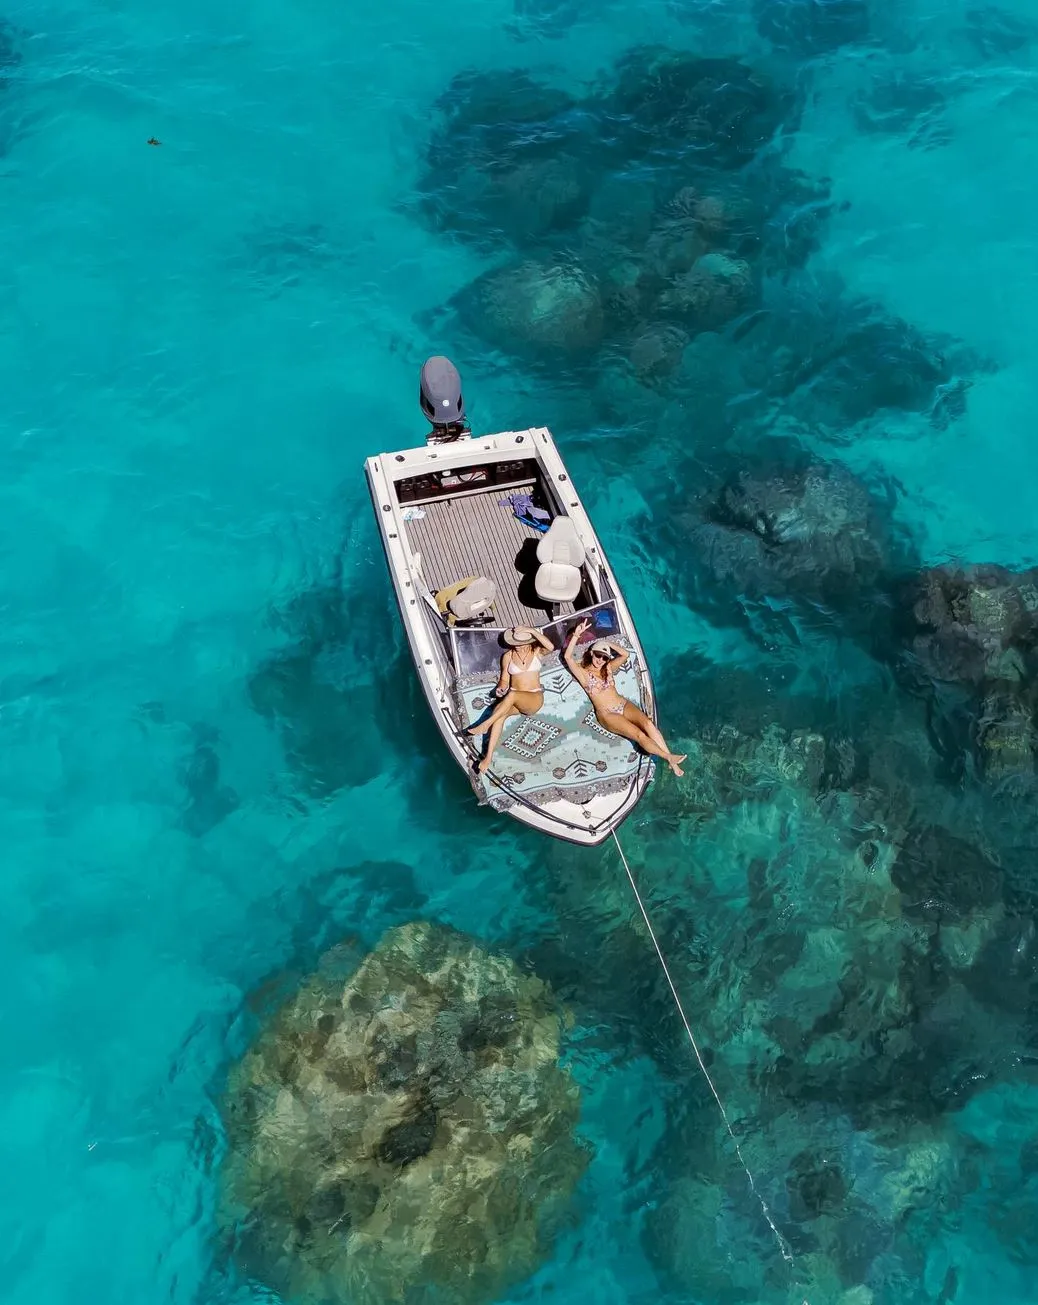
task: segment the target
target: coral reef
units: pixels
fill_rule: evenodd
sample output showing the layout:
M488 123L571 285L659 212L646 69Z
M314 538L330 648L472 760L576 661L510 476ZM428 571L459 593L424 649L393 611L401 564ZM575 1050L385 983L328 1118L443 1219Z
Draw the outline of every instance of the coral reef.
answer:
M753 470L717 468L716 479L690 464L678 464L678 480L689 489L648 496L652 515L638 519L638 531L656 555L667 560L666 581L671 593L710 615L716 623L740 624L766 647L776 645L776 618L837 625L874 646L889 641L889 604L885 593L893 568L903 568L910 559L892 524L893 496L878 493L837 463L806 457L794 446L781 442L760 449Z
M975 5L965 11L966 30L969 39L983 59L1005 60L1022 54L1038 40L1038 28L1018 15L995 5Z
M181 824L193 836L202 837L238 808L240 799L234 790L221 782L221 763L216 747L219 740L219 731L203 725L193 727L193 745L191 753L180 769L179 779L185 791L186 801Z
M604 481L621 475L644 507L633 523L635 562L699 645L656 672L668 741L689 756L682 784L657 783L649 814L629 821L624 845L743 1149L797 1262L802 1299L844 1305L927 1299L928 1246L973 1200L983 1162L952 1121L1038 1049L1038 817L1006 796L1033 781L1036 758L1032 573L993 567L923 569L916 546L897 525L897 483L873 472L867 457L886 433L935 440L965 415L974 376L992 365L946 335L921 330L847 288L814 259L834 210L829 179L795 171L787 147L819 64L847 45L873 48L848 110L858 128L925 149L945 142L954 80L930 75L913 33L865 0L778 0L750 5L722 41L733 6L680 6L696 37L695 52L637 48L583 90L565 93L524 73L458 77L435 116L416 206L426 223L495 260L451 301L451 329L512 358L569 398L565 426ZM704 1085L690 1077L684 1034L623 877L603 883L599 861L553 845L530 871L527 886L552 922L515 947L579 1012L603 1057L649 1056L673 1091L652 1170L667 1186L644 1216L644 1245L665 1286L699 1299L777 1305L789 1296L788 1276ZM961 34L987 59L1027 50L1030 29L995 10L968 9ZM1025 1255L1029 1237L1007 1218L1003 1237ZM853 472L831 451L856 445Z
M224 1103L229 1148L224 1169L224 1227L235 1230L234 1258L248 1273L294 1301L364 1305L429 1301L490 1302L541 1264L587 1162L586 1152L573 1135L579 1112L579 1090L559 1064L563 1018L547 986L447 928L418 922L390 930L348 979L319 972L281 1009L232 1073Z
M603 310L600 293L594 282L578 265L562 262L525 261L486 274L464 292L465 308L485 339L502 349L562 352L566 357L575 358L592 353L602 338Z
M870 37L870 15L867 0L755 0L754 8L759 32L776 47L809 57L831 52L844 45L865 43Z
M1035 839L1034 818L1007 829L991 815L979 790L968 799L943 787L933 766L924 707L879 673L837 727L831 703L805 698L774 678L699 665L690 653L659 677L672 745L689 754L684 783L657 785L650 817L629 827L623 842L701 1048L762 1194L793 1253L802 1298L830 1302L905 1300L905 1279L921 1282L928 1249L948 1218L968 1208L988 1162L951 1122L986 1086L1012 1077L1038 1035L1038 953L1032 903L1019 898L1004 860L1010 843ZM535 951L546 972L581 1006L582 1025L604 1018L631 1054L649 1054L673 1081L667 1124L651 1167L667 1179L644 1219L644 1245L665 1286L700 1299L786 1305L789 1277L705 1086L691 1071L688 1046L622 878L609 885L571 850L551 850L546 877L560 932Z
M646 47L627 52L618 63L612 84L607 87L600 106L607 120L615 125L615 145L626 159L676 151L696 165L735 169L747 163L773 138L790 111L792 97L762 73L736 60L703 58L662 48Z
M1038 660L1038 569L1015 571L996 565L975 565L967 567L944 566L923 571L904 587L902 630L905 657L902 666L907 682L930 699L941 721L934 734L953 761L966 754L974 759L981 773L991 784L1032 784L1038 740L1035 725Z
M807 177L787 165L784 139L796 127L802 91L744 62L646 46L629 51L579 98L521 72L460 74L438 104L413 209L437 230L507 259L453 299L453 329L555 375L579 362L595 368L597 409L611 421L657 421L660 397L685 406L694 398L683 355L700 334L716 335L728 345L727 365L711 408L722 413L737 397L740 420L750 427L781 404L787 416L834 439L885 410L920 412L941 428L963 415L971 372L982 365L951 341L929 337L835 287L801 275L832 211L828 179ZM860 0L799 1L761 8L774 36L827 48L864 38L870 15ZM933 144L931 122L940 108L930 81L917 84L893 64L886 79L869 86L856 106L865 127L901 131L907 124Z

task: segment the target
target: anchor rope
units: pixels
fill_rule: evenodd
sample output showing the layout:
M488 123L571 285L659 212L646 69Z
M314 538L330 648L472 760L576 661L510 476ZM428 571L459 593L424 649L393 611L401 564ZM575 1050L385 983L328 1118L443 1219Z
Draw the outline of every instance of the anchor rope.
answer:
M733 1145L735 1153L746 1175L750 1190L760 1206L763 1216L775 1239L783 1259L791 1267L794 1263L793 1255L786 1240L778 1229L764 1198L745 1159L723 1103L701 1054L694 1032L684 1009L678 992L628 861L614 829L612 837L632 888L636 901L653 944L671 992L676 1007L687 1034L700 1070L712 1094L727 1132Z

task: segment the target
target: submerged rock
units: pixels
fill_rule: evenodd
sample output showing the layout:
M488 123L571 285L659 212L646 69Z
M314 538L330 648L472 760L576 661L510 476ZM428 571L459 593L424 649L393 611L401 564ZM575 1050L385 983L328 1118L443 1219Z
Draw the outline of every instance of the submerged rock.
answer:
M217 732L203 727L196 727L194 749L180 769L179 778L187 797L181 820L182 826L193 836L202 837L239 807L239 798L235 791L221 782L221 762L215 746L218 738Z
M1026 708L1011 695L993 694L986 697L981 705L975 743L978 760L983 778L994 785L1015 784L1034 775L1036 754L1038 756L1038 737L1032 711Z
M753 273L749 263L715 250L699 258L689 270L676 276L660 298L659 305L663 312L678 319L690 329L698 331L717 331L752 306L756 295Z
M694 594L703 589L710 602L746 605L767 598L794 598L844 609L843 615L852 621L876 620L878 604L861 607L862 596L875 597L891 558L891 533L888 515L866 485L838 464L797 461L792 465L763 466L731 476L713 496L700 498L668 521L662 534L675 556L677 574Z
M846 1198L849 1189L847 1181L841 1169L839 1154L823 1149L803 1151L793 1159L786 1183L792 1217L798 1221L812 1221L823 1215L838 1212Z
M704 58L652 47L633 51L619 62L616 83L604 101L607 113L628 152L679 151L686 160L722 168L737 168L748 162L777 132L790 107L790 100L762 74L736 60Z
M633 342L629 356L636 375L640 381L650 384L655 381L672 375L681 364L684 349L689 341L688 335L679 328L668 324L654 324L642 332Z
M1009 789L1034 785L1038 737L1035 721L1035 700L1038 693L1038 568L1015 572L995 564L962 567L946 566L926 570L907 587L903 630L906 655L902 667L914 688L930 700L934 707L935 735L953 758L972 752L981 776L991 785Z
M573 1135L579 1112L579 1090L559 1064L562 1018L547 986L450 929L418 922L390 930L347 983L319 973L280 1011L232 1073L224 1104L228 1140L222 1221L237 1232L235 1256L247 1272L293 1301L353 1305L491 1302L538 1267L586 1164L586 1153Z
M1033 23L996 5L976 5L965 10L966 31L970 41L983 58L1005 60L1025 53L1030 45L1038 41L1038 28Z
M933 679L971 686L995 681L1018 683L1024 678L1038 650L1038 569L1014 572L997 565L976 565L967 567L943 566L924 571L913 583L908 594L915 630L910 647L924 674Z
M462 295L462 306L478 333L504 351L540 355L549 360L560 354L572 358L592 352L600 342L604 324L603 303L597 286L578 264L528 260L481 275Z
M778 48L806 56L828 53L844 45L865 42L870 35L870 17L866 0L755 0L754 8L758 31Z

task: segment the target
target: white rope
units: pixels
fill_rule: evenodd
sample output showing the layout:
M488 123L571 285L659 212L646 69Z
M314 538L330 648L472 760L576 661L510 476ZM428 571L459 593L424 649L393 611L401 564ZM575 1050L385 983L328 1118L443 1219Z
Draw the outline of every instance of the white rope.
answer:
M765 1220L774 1236L783 1259L791 1266L794 1261L788 1244L780 1232L745 1160L723 1104L703 1059L691 1026L684 1010L677 990L626 857L614 829L612 836L634 893L637 903L654 946L678 1011L686 1031L700 1069L711 1091L739 1161L747 1177L750 1189L760 1206Z

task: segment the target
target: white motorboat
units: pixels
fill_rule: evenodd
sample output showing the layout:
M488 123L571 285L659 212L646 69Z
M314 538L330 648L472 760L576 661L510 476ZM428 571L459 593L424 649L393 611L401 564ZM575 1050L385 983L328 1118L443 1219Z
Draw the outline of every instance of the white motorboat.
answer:
M586 694L562 661L561 651L574 625L586 618L592 623L580 644L606 637L632 654L616 675L617 689L655 720L655 703L650 673L629 611L599 539L547 428L474 436L467 427L458 373L446 358L432 358L422 368L421 402L433 426L424 446L370 456L365 465L378 526L414 663L426 698L448 750L469 777L478 800L545 833L580 844L597 845L614 832L638 803L653 775L653 760L625 739L602 728ZM545 657L541 675L545 705L536 715L509 718L486 776L475 771L481 743L463 732L494 706L505 630L518 625L539 627L556 649Z

